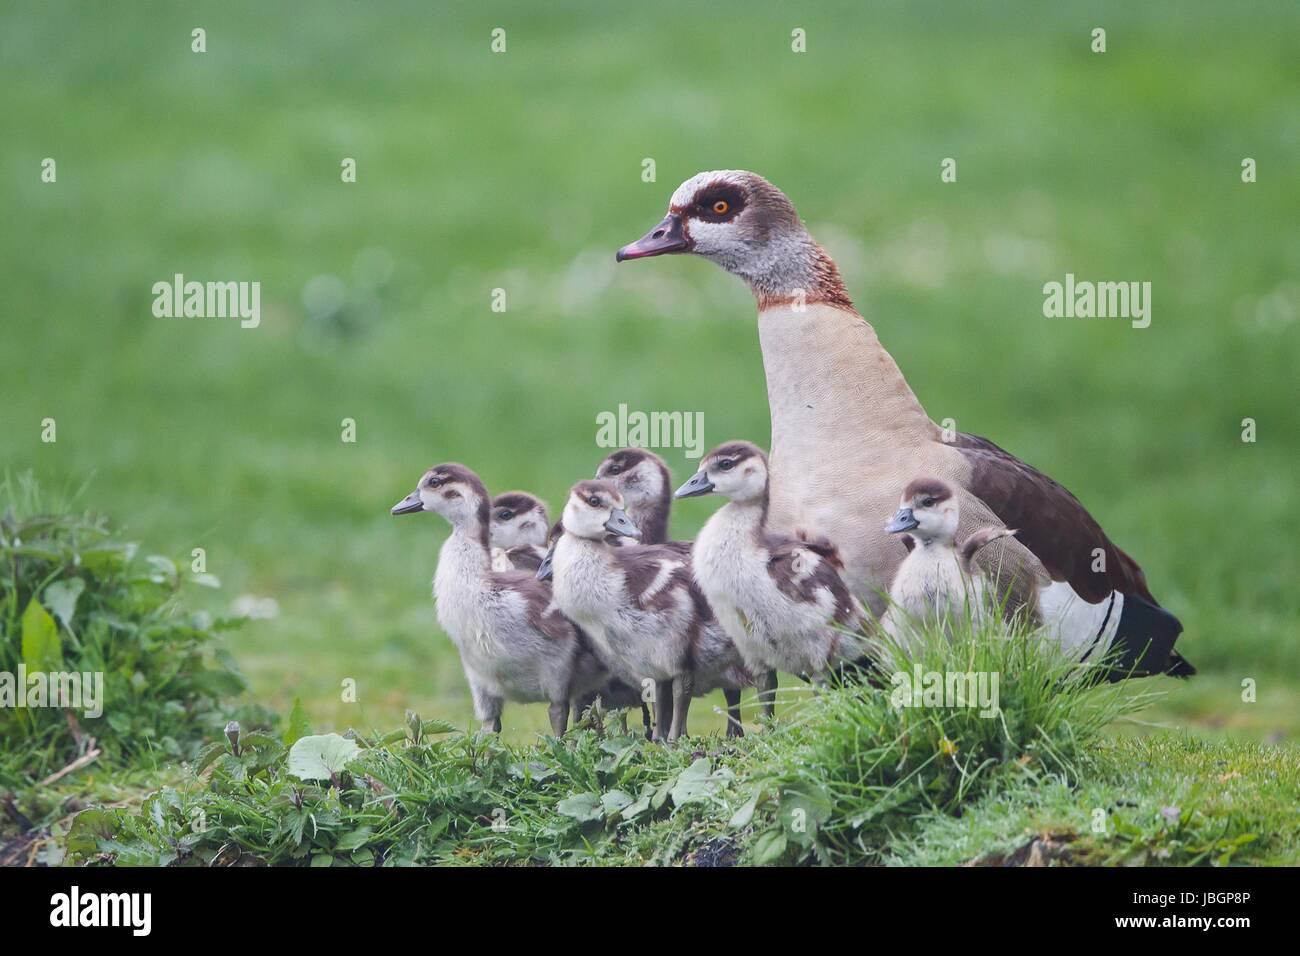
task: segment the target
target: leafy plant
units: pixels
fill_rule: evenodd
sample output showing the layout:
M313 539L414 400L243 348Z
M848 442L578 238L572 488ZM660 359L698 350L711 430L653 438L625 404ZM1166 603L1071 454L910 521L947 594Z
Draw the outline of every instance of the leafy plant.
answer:
M62 502L45 502L33 479L26 475L0 484L0 666L15 694L27 701L28 690L17 677L76 673L81 678L84 705L100 680L99 708L53 706L60 681L52 680L41 706L8 706L0 709L0 735L6 743L0 759L0 788L27 788L97 748L99 761L137 764L192 757L229 710L223 701L244 691L244 681L218 642L219 632L238 623L184 610L179 601L186 580L170 559L156 555L139 557L137 546L118 537L103 518L77 512Z

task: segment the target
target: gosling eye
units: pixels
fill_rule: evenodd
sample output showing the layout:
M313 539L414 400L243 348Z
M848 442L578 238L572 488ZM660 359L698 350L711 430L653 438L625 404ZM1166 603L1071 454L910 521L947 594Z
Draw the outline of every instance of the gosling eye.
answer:
M593 495L588 498L587 502L590 506L594 508L599 507L601 503L601 499L597 496Z
M514 513L508 509L504 509L499 512L497 516L499 521L509 521L513 519Z
M735 463L734 460L724 460L719 463L720 469L724 471L729 471L734 467Z
M935 499L932 497L927 497L922 500L921 504L923 508L929 508L933 507L935 503Z

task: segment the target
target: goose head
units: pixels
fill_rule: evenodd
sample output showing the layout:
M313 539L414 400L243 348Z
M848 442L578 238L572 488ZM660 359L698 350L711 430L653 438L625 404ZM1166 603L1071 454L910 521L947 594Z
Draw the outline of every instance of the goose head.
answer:
M739 503L763 501L767 493L768 474L767 459L763 451L751 443L743 441L734 441L717 446L704 457L699 471L676 491L675 496L681 498L717 493Z
M563 512L563 532L582 538L602 541L610 534L635 538L639 536L639 531L625 513L623 497L611 483L600 480L587 480L574 485Z
M544 546L548 537L549 518L546 506L541 500L526 492L516 491L500 494L491 502L490 543L492 547L506 550L519 546Z
M596 473L596 478L612 483L623 497L628 511L639 518L656 509L666 510L669 502L670 482L670 473L665 462L657 454L641 448L625 448L612 453L602 461Z
M959 508L955 492L952 486L942 480L931 478L918 478L909 483L902 495L899 509L885 530L890 533L908 533L924 544L937 541L951 545L956 534L959 520Z
M642 238L617 250L618 262L675 253L687 253L703 257L745 280L761 299L792 299L803 295L806 301L847 299L835 266L810 236L791 202L782 191L758 174L741 169L701 172L682 183L671 197L666 217Z
M398 515L432 512L439 514L457 528L463 528L481 534L486 542L489 520L489 495L481 479L471 469L456 463L445 463L425 471L414 491L392 507L391 514Z

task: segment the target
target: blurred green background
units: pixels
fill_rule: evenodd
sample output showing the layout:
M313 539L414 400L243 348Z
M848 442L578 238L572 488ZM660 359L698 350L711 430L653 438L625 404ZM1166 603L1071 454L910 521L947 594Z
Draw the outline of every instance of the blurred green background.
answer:
M752 300L742 284L707 263L682 257L615 267L613 251L657 222L675 185L702 168L754 168L788 192L933 417L989 437L1070 487L1145 569L1155 594L1185 622L1181 649L1203 672L1152 711L1151 720L1273 740L1300 733L1297 380L1300 246L1298 235L1296 4L1077 4L722 4L88 4L8 2L0 14L1 321L0 464L65 489L91 479L84 498L150 547L185 560L199 546L224 588L193 597L225 614L242 598L273 599L279 611L234 633L231 643L260 700L282 709L298 695L319 725L393 726L406 708L466 722L471 708L453 649L437 627L428 585L445 528L435 516L396 521L387 512L429 465L452 458L473 466L492 489L531 488L557 507L567 486L596 468L596 413L617 409L704 411L707 441L770 437ZM153 318L151 286L180 272L190 279L262 282L262 327L243 331L236 320ZM1151 281L1154 321L1044 319L1042 286L1070 272L1082 279ZM506 732L522 738L546 726L542 706L506 710ZM691 536L717 502L686 501L672 519L674 536ZM666 451L678 479L694 469L679 451ZM957 158L958 182L939 182L943 158ZM357 183L340 182L342 158L357 159ZM1240 181L1243 157L1258 161L1258 183ZM192 28L207 30L207 53L190 52ZM57 184L40 182L43 158L57 160ZM1258 680L1258 702L1241 702L1242 679ZM488 49L494 27L508 31L504 55ZM57 420L57 443L40 442L43 418ZM1107 29L1107 53L1089 51L1096 26ZM341 419L356 419L357 443L341 442ZM807 53L790 52L793 28L807 31ZM344 679L357 680L359 703L341 701ZM1240 440L1245 417L1257 420L1258 442ZM642 159L656 160L658 182L642 182ZM489 308L496 287L507 290L506 313Z

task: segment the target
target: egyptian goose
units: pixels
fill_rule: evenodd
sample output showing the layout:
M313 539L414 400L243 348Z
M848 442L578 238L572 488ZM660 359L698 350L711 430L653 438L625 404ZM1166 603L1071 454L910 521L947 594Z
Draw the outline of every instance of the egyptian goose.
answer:
M804 676L821 686L835 665L861 660L866 648L857 636L863 630L865 611L840 577L838 557L832 545L769 532L766 527L768 504L768 471L765 453L749 442L737 441L717 446L702 459L700 470L675 493L680 498L717 493L731 500L711 516L694 542L692 563L695 579L718 618L740 652L748 670L755 675L765 715L772 714L777 670Z
M485 730L499 733L504 702L548 702L552 731L558 736L565 732L571 701L602 687L609 676L598 659L584 644L576 627L553 604L550 590L525 571L492 571L489 541L490 496L478 476L463 465L448 462L426 471L415 489L391 509L393 516L433 511L448 520L453 531L441 548L433 585L439 623L456 645L472 695L475 714Z
M640 532L625 514L623 497L610 482L590 479L574 485L563 512L563 531L552 553L553 592L557 606L590 637L603 661L621 678L636 687L646 678L655 681L657 703L655 739L673 742L686 733L689 699L721 686L735 690L754 685L737 652L692 581L689 558L664 545L609 545L608 534L636 538ZM728 736L739 735L740 723L733 714L727 729Z
M985 439L964 433L946 437L927 414L870 325L854 309L834 262L810 236L791 202L778 188L751 171L702 172L683 183L671 197L667 216L644 237L618 250L619 261L686 252L709 259L747 282L757 300L759 333L771 413L770 527L785 534L800 529L834 538L845 563L845 579L878 616L884 610L884 596L906 549L885 532L879 516L892 510L899 488L917 474L936 475L959 491L963 530L993 526L1017 527L1019 535L998 540L979 553L979 563L1035 578L1043 573L1052 581L1040 610L1063 649L1082 658L1118 649L1112 677L1195 673L1194 668L1172 649L1182 624L1156 602L1137 563L1110 541L1096 521L1064 487Z
M547 536L550 523L545 502L526 492L514 491L500 494L492 501L489 536L494 571L517 570L535 571L546 553Z
M978 551L999 538L1015 534L1013 529L990 527L977 530L956 545L960 514L956 490L940 479L918 478L907 484L898 510L885 529L887 533L909 535L914 545L901 563L890 586L890 605L881 620L883 630L893 638L904 641L914 628L937 627L948 633L962 621L980 622L986 618L1000 597L973 560ZM1033 602L1020 599L1013 604L1033 610Z

